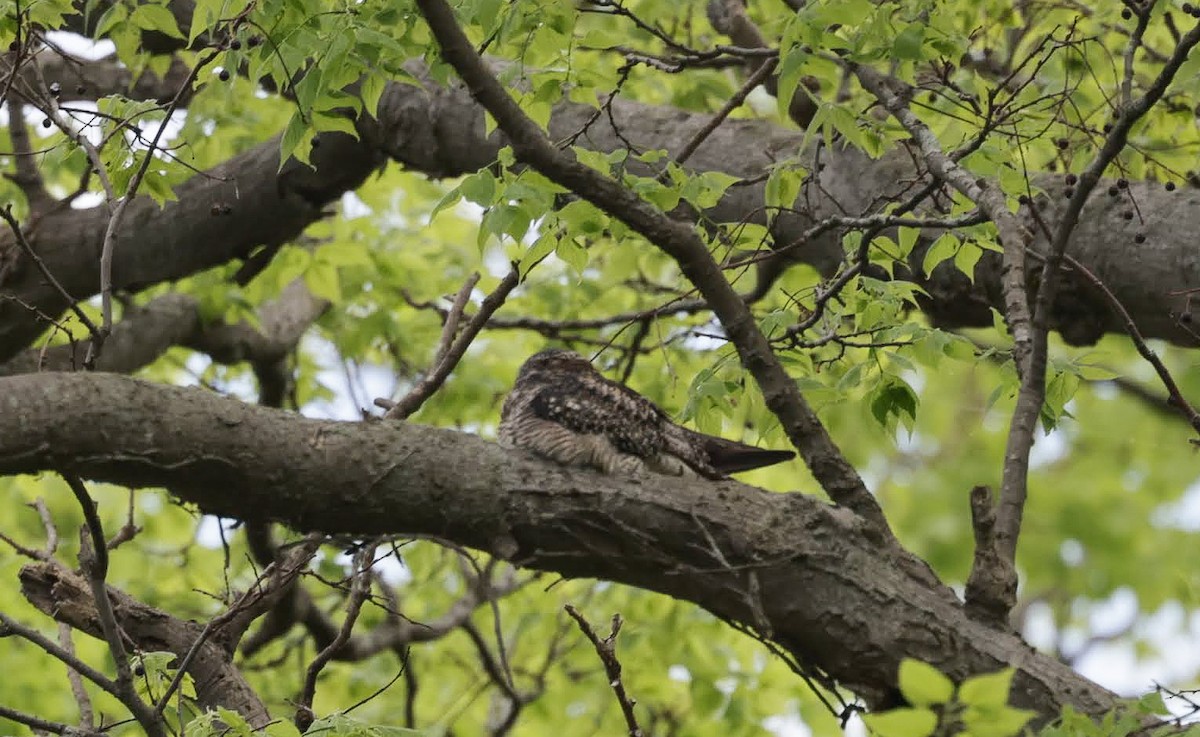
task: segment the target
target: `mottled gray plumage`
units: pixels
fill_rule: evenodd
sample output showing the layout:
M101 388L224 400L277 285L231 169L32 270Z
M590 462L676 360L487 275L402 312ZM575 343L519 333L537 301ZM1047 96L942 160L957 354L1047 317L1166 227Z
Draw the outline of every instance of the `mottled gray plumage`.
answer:
M696 432L674 423L660 407L625 386L605 378L580 355L568 350L546 350L529 357L520 369L514 386L504 402L498 436L502 445L524 449L567 465L591 466L610 474L633 474L645 470L668 475L699 475L712 479L788 460L794 456L794 452L767 450Z

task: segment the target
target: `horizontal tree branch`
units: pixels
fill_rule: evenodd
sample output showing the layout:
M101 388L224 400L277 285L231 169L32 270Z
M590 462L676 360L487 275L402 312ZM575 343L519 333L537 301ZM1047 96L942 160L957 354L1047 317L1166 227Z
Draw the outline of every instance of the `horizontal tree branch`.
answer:
M319 421L241 403L206 391L159 386L107 374L37 374L0 379L0 416L13 418L0 439L0 474L64 470L97 480L139 487L161 486L210 513L248 520L278 520L296 529L359 535L394 533L435 536L496 554L528 568L626 583L694 602L716 615L756 628L811 668L820 669L877 707L895 703L898 665L903 656L924 659L957 680L1010 665L1017 669L1012 702L1037 711L1043 723L1068 704L1091 715L1113 708L1117 697L1056 661L1035 652L1014 634L971 619L951 592L910 575L896 557L871 540L856 516L800 492L773 494L732 482L609 477L538 461L470 435L404 423Z
M284 243L322 216L322 206L361 184L384 157L433 177L455 176L491 165L505 141L499 133L486 134L483 110L461 87L443 87L429 79L424 66L414 62L408 68L424 85L388 84L374 120L357 122L365 141L336 134L321 135L322 145L312 152L316 173L292 161L278 172L278 140L268 141L179 186L179 200L160 209L146 197L132 202L114 265L115 287L129 290L182 277L250 254L257 246ZM1194 250L1186 213L1200 211L1200 190L1186 188L1170 193L1154 182L1129 182L1126 195L1137 203L1141 222L1128 221L1102 196L1087 203L1066 252L1099 278L1125 306L1144 336L1192 346L1196 339L1177 319L1187 311L1187 290L1200 283L1200 254ZM854 150L827 146L804 155L820 186L807 187L793 212L783 212L770 224L774 242L792 245L787 258L806 263L828 276L844 258L839 227L805 240L805 233L827 217L871 213L873 204L894 199L922 180L906 153L897 150L875 161ZM802 149L806 134L759 120L733 118L711 133L687 161L691 171L722 171L748 181L732 188L705 216L715 221L766 223L763 172ZM665 149L670 156L684 149L711 117L617 98L611 102L611 114L594 119L592 106L560 104L550 121L551 138L560 141L591 123L579 144L606 152L626 147L626 140L644 150ZM98 208L52 212L29 229L33 246L72 295L83 300L99 291L98 260L107 210ZM931 296L922 306L936 323L948 327L992 325L990 307L1002 307L1000 256L986 250L976 267L974 283L950 267L939 267L932 275L910 274ZM53 316L63 309L62 299L27 263L14 274L0 277L0 363L22 350L47 326L29 305ZM1087 285L1065 278L1049 318L1068 342L1086 344L1125 328L1100 294ZM1033 181L1048 194L1037 200L1042 217L1053 220L1063 201L1061 177L1046 175ZM8 234L0 233L0 255L12 250ZM910 260L920 265L926 245L920 244ZM213 206L230 205L229 215L213 215ZM1138 231L1146 236L1144 243L1130 245ZM1038 234L1031 247L1045 248Z

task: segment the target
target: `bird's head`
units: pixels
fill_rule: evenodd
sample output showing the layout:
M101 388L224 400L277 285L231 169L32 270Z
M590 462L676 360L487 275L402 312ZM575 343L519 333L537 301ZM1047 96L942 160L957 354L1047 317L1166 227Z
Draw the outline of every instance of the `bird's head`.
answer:
M589 361L579 354L573 351L562 349L547 349L534 354L527 359L519 371L518 378L522 377L534 372L548 371L559 372L565 371L590 372L595 371Z

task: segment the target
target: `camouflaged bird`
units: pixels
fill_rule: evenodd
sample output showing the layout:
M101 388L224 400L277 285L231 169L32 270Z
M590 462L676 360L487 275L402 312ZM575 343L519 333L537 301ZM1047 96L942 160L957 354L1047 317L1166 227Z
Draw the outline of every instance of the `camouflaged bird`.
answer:
M663 410L633 390L602 376L585 358L569 350L546 350L529 357L520 369L514 386L504 402L499 430L499 442L506 447L520 448L566 465L589 466L610 474L637 474L644 470L667 475L698 475L711 479L723 479L729 474L783 462L795 456L792 451L767 450L690 430L673 422Z

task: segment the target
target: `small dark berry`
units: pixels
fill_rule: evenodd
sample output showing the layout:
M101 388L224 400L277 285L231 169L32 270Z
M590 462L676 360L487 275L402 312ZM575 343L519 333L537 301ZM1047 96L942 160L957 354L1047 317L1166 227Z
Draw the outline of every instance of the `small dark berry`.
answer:
M1115 197L1119 195L1119 191L1117 187L1113 186L1110 186L1107 191L1108 195L1111 197Z
M254 48L258 46L262 43L262 39L259 35L254 35L247 38L247 43L250 48Z
M1069 144L1068 140L1064 138L1056 139L1056 146L1061 150L1065 150Z
M52 96L56 98L60 97L61 91L61 85L57 82L52 82L49 87L49 91Z
M1026 194L1021 194L1018 198L1019 204L1024 205L1028 205L1030 202L1030 197Z
M242 48L242 42L238 39L234 38L230 43L229 46L231 50L237 51Z
M926 99L927 104L931 105L936 104L938 98L936 93L930 92Z
M1073 187L1068 187L1064 189L1064 196L1069 199L1069 198L1073 197L1075 191Z
M18 51L20 47L17 41L15 40L9 43L8 50L14 53Z
M1130 9L1126 8L1121 11L1121 17L1126 20L1132 19L1132 13Z
M1126 220L1132 220L1134 216L1134 212L1127 210L1122 213L1122 217Z
M80 84L76 86L75 90L77 94L83 94L86 92L86 88L84 84Z
M1134 239L1136 243L1141 244L1146 241L1146 237L1144 233L1139 233L1135 235Z
M1065 177L1065 183L1068 185L1074 185L1077 183L1078 179L1076 175L1072 173L1068 173Z
M1117 179L1117 186L1121 189L1126 189L1129 183L1127 179L1123 178Z
M231 77L230 72L226 69L221 69L218 75L219 79L223 82L227 82Z
M135 665L132 671L135 676L142 676L146 673L144 667L140 664Z
M1103 132L1106 134L1112 132L1114 125L1110 122L1104 124L1103 128Z
M1169 192L1175 191L1176 187L1176 183L1168 181L1165 185L1165 189Z
M1190 15L1193 11L1193 6L1189 3L1184 3L1181 7L1182 11L1186 14Z
M50 118L45 118L42 122L42 127L48 129L52 127L53 124Z
M1194 17L1199 18L1200 18L1200 7L1193 7L1193 8L1190 14Z
M315 149L320 147L320 139L314 136L311 143L311 148Z

